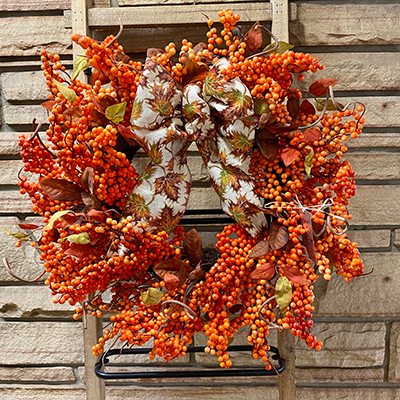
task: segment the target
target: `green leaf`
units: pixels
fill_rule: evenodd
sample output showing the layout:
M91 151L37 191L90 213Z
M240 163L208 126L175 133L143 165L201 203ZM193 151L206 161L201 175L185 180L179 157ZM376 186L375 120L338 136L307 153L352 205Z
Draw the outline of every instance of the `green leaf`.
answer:
M60 92L70 104L73 104L76 99L77 96L75 91L65 86L61 83L55 80L53 80Z
M90 242L90 238L88 233L87 232L83 232L79 234L73 234L68 236L64 238L64 240L68 240L75 243L83 245L85 244L89 244Z
M275 49L273 53L277 53L282 54L289 50L293 48L294 46L287 43L283 41L279 41L278 43L278 47ZM275 42L270 44L263 49L263 51L267 51L272 49L275 47L276 43Z
M70 210L62 210L64 211L59 211L54 214L50 217L50 219L46 228L53 228L54 223L57 219L70 212L74 212Z
M124 103L120 103L107 107L105 111L105 116L115 124L117 124L123 121L125 113L127 102L122 102Z
M276 300L281 312L285 312L285 311L291 302L292 296L292 287L290 281L285 277L281 277L277 280L275 290L275 296Z
M317 111L321 111L324 109L326 101L326 99L315 99L315 107ZM327 110L330 111L337 111L337 109L331 99L328 102ZM341 103L337 103L338 106L342 108L344 107Z
M3 231L8 235L14 237L23 241L28 241L31 234L21 233L20 232L14 233L3 227Z
M160 303L163 296L163 294L161 290L154 288L149 288L146 292L142 292L141 296L142 298L142 302L147 305L156 305Z
M310 175L312 165L312 161L314 156L314 151L312 147L310 146L305 146L305 148L311 150L305 158L305 170L308 176L309 175Z
M73 74L71 80L75 80L81 72L88 68L90 64L88 62L84 52L79 55L76 58L73 65Z
M269 106L266 100L264 99L260 99L257 98L253 99L254 103L254 109L256 113L256 114L261 115L265 113L269 114L270 113Z

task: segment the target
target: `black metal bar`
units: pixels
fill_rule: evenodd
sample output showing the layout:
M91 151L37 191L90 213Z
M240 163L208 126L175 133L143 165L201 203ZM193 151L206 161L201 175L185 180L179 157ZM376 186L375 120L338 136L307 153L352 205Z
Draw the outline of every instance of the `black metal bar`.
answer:
M280 374L285 369L285 360L281 358L277 347L270 346L270 352L273 353L272 359L279 361L279 366L275 369L268 371L264 368L246 368L236 369L208 368L197 370L175 371L158 371L136 372L122 372L118 373L106 372L100 371L104 364L109 363L109 357L113 355L130 354L147 354L152 350L151 348L119 349L113 349L108 351L103 358L103 362L98 362L95 366L95 372L98 377L106 380L156 378L181 378L214 377L255 376L268 376ZM230 346L228 351L251 351L253 347L249 346ZM187 347L187 353L204 352L204 347Z

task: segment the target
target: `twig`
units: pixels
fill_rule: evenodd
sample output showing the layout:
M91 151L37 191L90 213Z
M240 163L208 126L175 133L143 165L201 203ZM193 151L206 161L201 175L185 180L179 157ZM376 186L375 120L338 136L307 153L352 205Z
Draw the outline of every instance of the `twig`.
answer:
M112 44L116 42L122 33L123 31L123 26L121 18L119 18L120 27L119 31L115 37L105 46L107 48L111 46Z
M49 153L52 158L57 158L45 145L41 139L39 135L39 131L41 127L42 124L41 124L40 120L37 120L34 118L32 123L34 128L34 131L32 135L28 140L29 141L31 141L37 138L42 147ZM38 125L36 127L36 121L38 122Z
M333 86L329 86L329 92L333 105L335 106L338 111L343 112L347 110L351 103L350 102L348 103L342 108L340 106L336 101L334 95Z
M258 25L253 29L258 30L256 29L260 28L266 31L269 35L275 42L275 46L272 49L258 53L251 55L246 58L246 60L258 56L263 56L269 53L271 53L275 51L278 47L279 46L279 42L275 35L272 34L267 28L262 25Z
M4 265L10 275L19 280L26 283L31 283L38 282L41 277L46 273L46 270L45 270L36 278L31 280L27 280L19 277L15 274L12 271L10 267L6 258L4 256L3 261Z
M188 310L191 315L186 314L190 319L194 320L197 316L196 314L190 307L183 303L177 300L167 300L161 303L161 309L163 316L166 322L168 320L165 314L164 310L164 306L171 303L176 304L182 306L187 312Z
M301 130L305 130L313 127L317 125L322 119L327 109L329 102L329 96L330 98L329 91L326 94L326 98L323 110L322 111L320 116L317 120L310 124L305 126L300 126L296 129Z
M269 321L263 316L261 312L269 302L275 299L275 296L273 296L271 297L265 301L264 302L261 306L258 311L259 318L265 322L272 328L282 331L283 329L282 327Z

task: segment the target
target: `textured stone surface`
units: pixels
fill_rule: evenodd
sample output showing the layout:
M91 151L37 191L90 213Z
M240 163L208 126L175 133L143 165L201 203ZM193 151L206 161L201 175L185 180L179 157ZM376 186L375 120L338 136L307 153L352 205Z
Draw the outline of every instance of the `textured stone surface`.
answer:
M390 352L389 375L389 381L398 383L400 380L400 322L394 322L391 327L390 336Z
M1 244L0 249L0 258L1 262L0 267L0 281L17 281L7 271L3 265L2 259L5 257L8 261L12 271L19 277L27 279L34 279L43 271L43 267L39 263L37 250L33 248L25 241L20 248L15 248L15 238L8 235L0 228L0 240ZM0 217L0 226L5 228L12 232L23 232L20 228L14 225L20 221L15 217Z
M400 230L398 229L396 229L395 232L394 244L397 246L400 246Z
M396 388L390 389L373 388L369 387L370 388L297 388L296 394L297 400L348 400L400 400L400 389Z
M106 400L124 400L133 398L136 400L185 400L193 398L200 398L203 400L223 400L227 399L234 400L241 400L246 399L257 400L274 399L278 398L278 388L274 388L256 385L244 387L238 387L234 386L230 387L225 386L221 387L207 387L207 380L202 381L198 388L183 387L177 388L126 388L114 386L106 387Z
M363 153L359 151L355 153L347 154L342 158L349 161L356 175L355 176L357 180L381 180L400 179L400 154L396 153L377 154L371 153Z
M75 376L72 368L68 367L21 367L2 367L0 370L0 381L15 382L19 381L22 382L33 382L37 383L44 382L75 382Z
M379 382L383 382L384 376L384 368L363 368L359 369L355 368L330 368L296 368L296 382L301 384L304 383L323 383L343 382L350 383Z
M364 147L381 148L396 148L400 147L400 135L395 133L367 133L363 132L357 139L349 139L347 143L349 147L355 147L355 148L359 147L364 148Z
M32 205L29 197L25 195L25 196L21 195L19 191L15 190L16 191L12 190L8 191L0 191L0 213L12 214L19 213L32 213L31 205Z
M4 95L7 101L39 100L46 101L48 93L46 89L46 82L42 71L33 71L31 72L11 72L2 74L2 86Z
M67 316L71 317L74 312L75 308L68 305L68 303L60 304L54 304L52 301L53 297L49 288L43 284L40 286L36 286L23 287L18 286L2 287L0 291L0 317L5 318L22 318Z
M2 357L2 362L3 366L12 365L53 364L74 364L83 362L83 349L82 324L73 322L0 322L0 346L2 350L8 357Z
M18 145L18 141L19 133L13 132L0 132L0 155L16 155L20 153L20 148Z
M336 78L340 81L333 87L337 91L364 90L398 90L400 83L400 77L393 73L393 69L400 63L400 54L395 52L391 53L375 53L371 52L359 53L342 53L338 52L326 53L321 53L311 52L313 56L318 58L324 65L325 68L315 74L308 73L304 75L305 79L301 85L302 88L307 88L314 81L321 78ZM382 58L386 60L382 64Z
M86 400L85 389L81 387L64 386L32 387L28 387L12 386L6 385L8 386L0 386L0 396L2 400L25 400L29 399L36 400Z
M36 17L3 18L0 27L0 35L2 39L0 43L0 56L26 56L39 55L42 49L46 46L48 52L63 54L71 54L72 52L70 48L71 42L70 36L72 31L64 28L64 20L63 16L34 16Z
M37 105L4 105L4 118L5 122L9 125L27 125L32 126L32 122L35 117L44 123L48 122L47 121L47 112L43 106Z
M39 9L44 10L63 10L71 8L71 0L14 0L11 2L7 0L0 0L0 11L34 11Z
M389 247L390 243L391 236L391 232L388 230L350 230L346 233L350 240L355 241L358 245L359 248L384 248Z
M369 272L374 269L373 273L369 275L353 279L348 283L344 282L343 278L334 275L329 283L320 278L316 283L316 297L317 303L315 315L329 317L345 317L357 316L368 317L377 316L384 317L393 317L399 315L400 293L398 289L400 284L400 253L365 253L361 255L365 268L365 272Z
M297 20L293 21L289 26L290 34L290 43L294 45L309 46L336 45L393 44L400 43L400 22L396 16L400 13L400 6L387 4L383 5L375 4L362 5L354 4L350 7L346 4L334 5L312 4L312 2L304 2L298 3L297 14Z
M16 160L0 160L0 185L18 185L18 173L24 165L22 161ZM31 181L34 175L23 171L20 173L25 176Z
M298 340L296 347L296 365L300 366L317 367L330 367L353 368L380 366L383 364L385 349L385 339L386 329L385 324L380 322L370 323L319 323L313 324L312 333L317 339L323 341L323 346L320 351L316 351L309 348L302 340Z

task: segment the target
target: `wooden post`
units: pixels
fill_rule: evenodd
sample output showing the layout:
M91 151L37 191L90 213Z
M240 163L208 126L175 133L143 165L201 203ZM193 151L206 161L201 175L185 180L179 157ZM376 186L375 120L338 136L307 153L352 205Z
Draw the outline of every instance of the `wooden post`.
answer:
M279 379L279 400L296 400L296 394L295 363L295 351L294 347L295 339L289 330L285 330L278 334L278 346L281 357L285 360L285 369L282 375ZM271 0L272 6L272 33L277 37L279 41L283 41L289 43L289 7L288 0Z
M286 329L282 332L278 333L278 347L280 355L285 361L285 369L279 379L279 400L296 400L296 390L295 367L295 350L294 348L295 338L292 334L289 329Z

